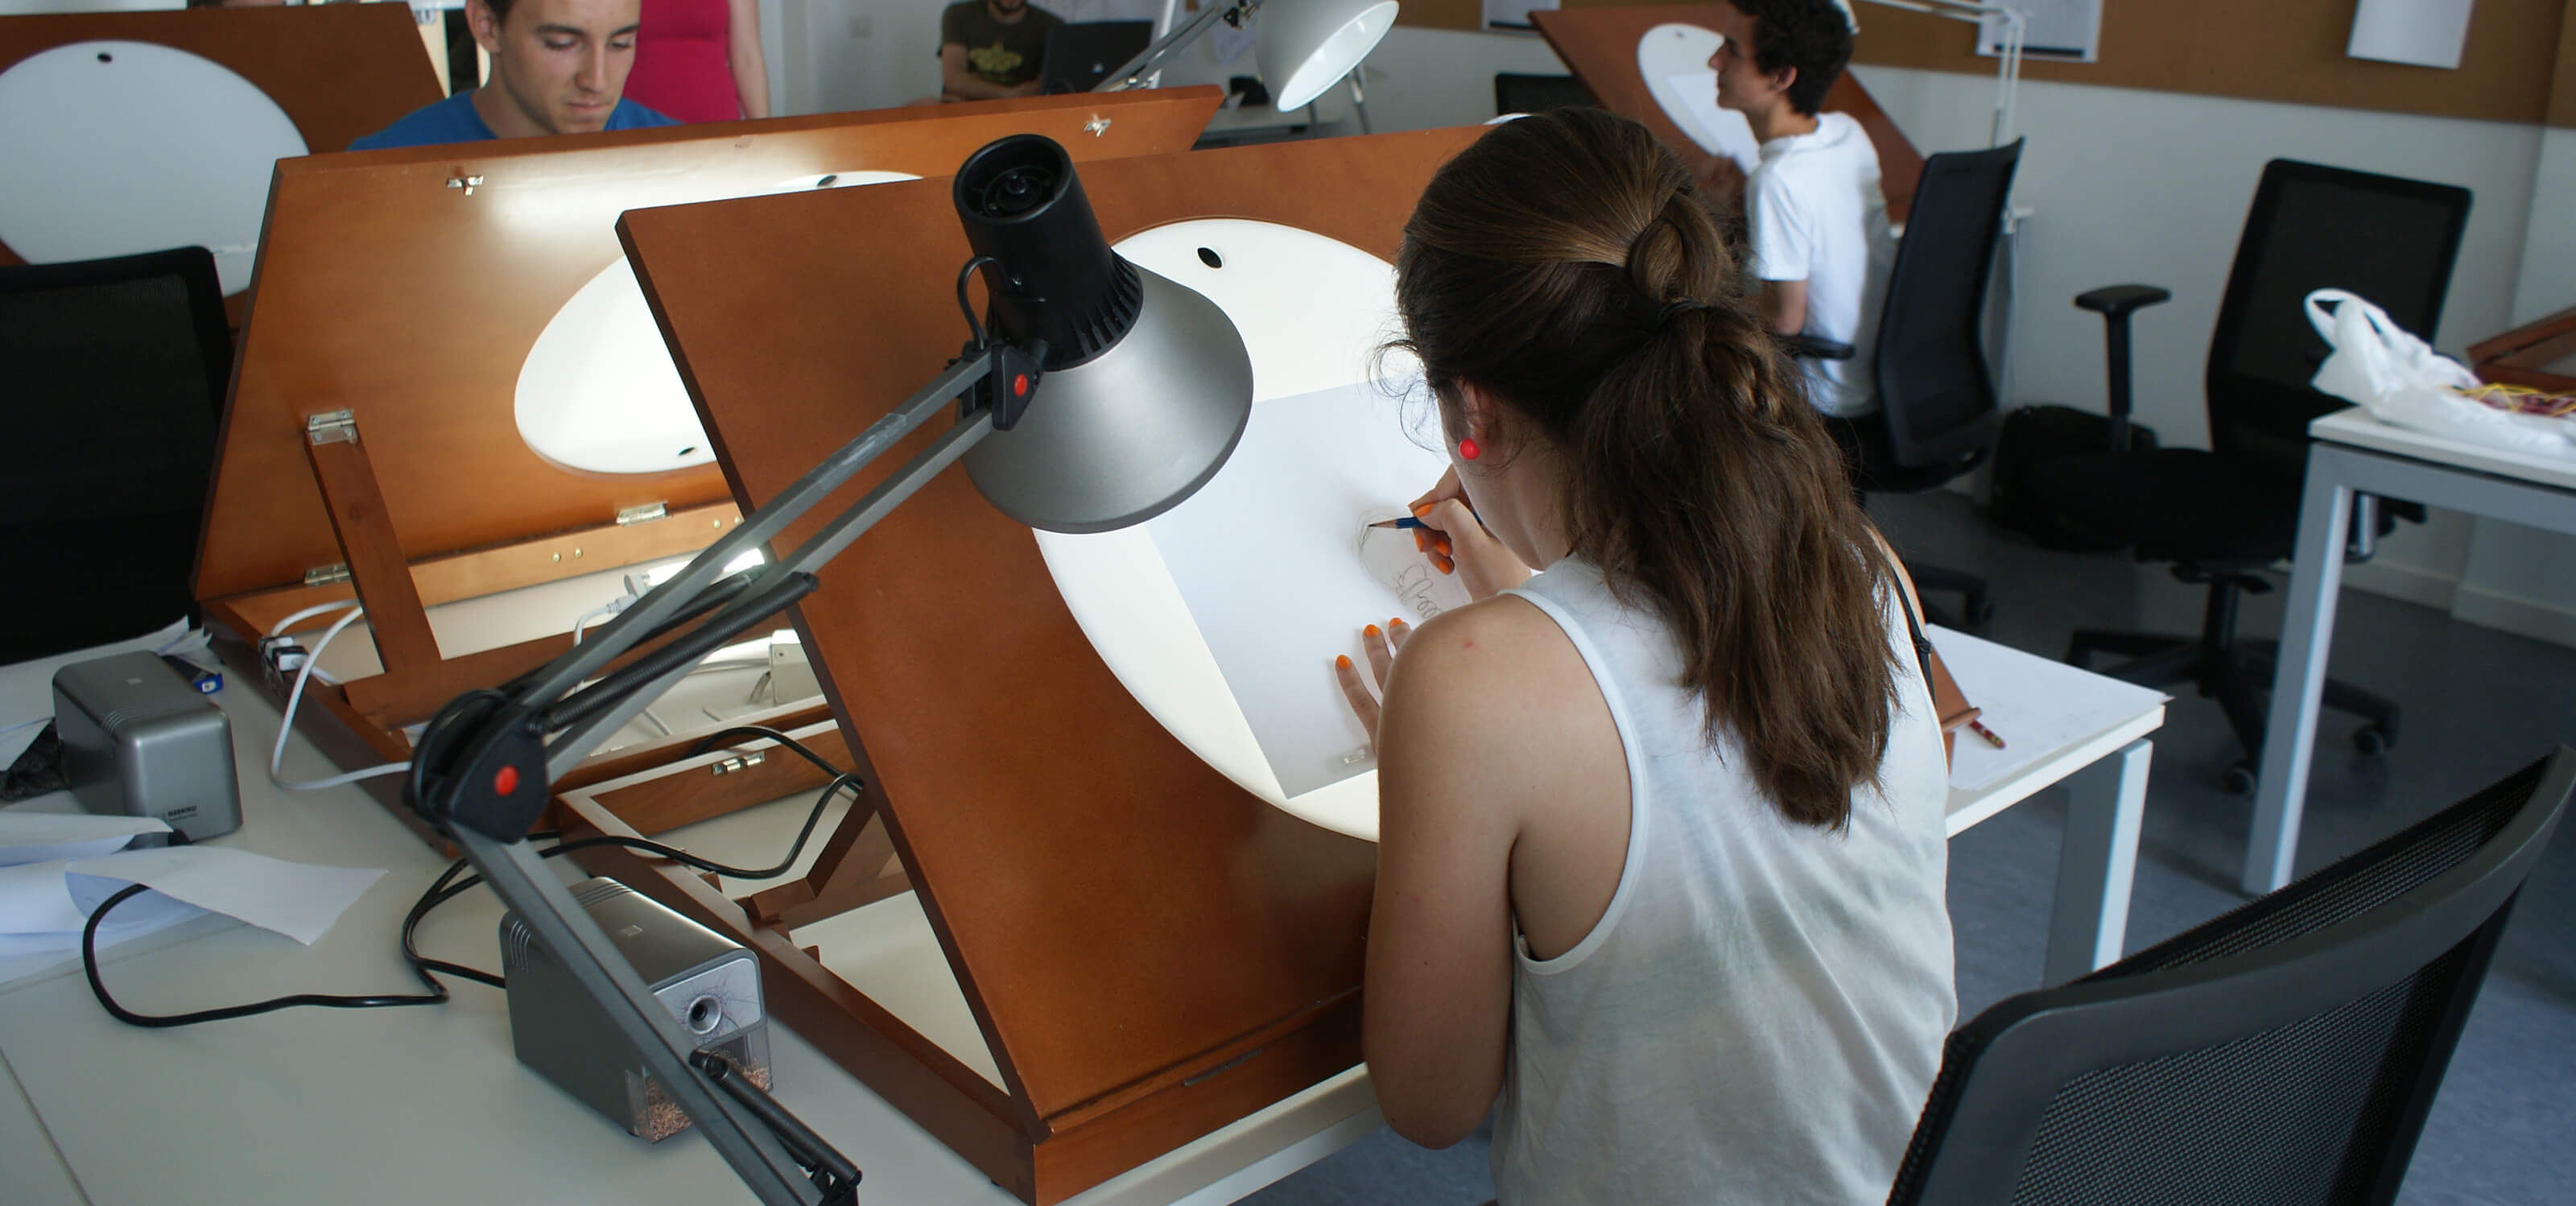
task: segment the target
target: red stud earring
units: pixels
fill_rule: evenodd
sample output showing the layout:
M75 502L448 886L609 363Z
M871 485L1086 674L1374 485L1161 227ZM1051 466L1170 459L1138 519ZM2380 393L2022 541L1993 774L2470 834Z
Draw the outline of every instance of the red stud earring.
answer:
M1481 450L1477 443L1471 438L1460 440L1459 451L1461 458L1470 461L1477 459L1481 455Z

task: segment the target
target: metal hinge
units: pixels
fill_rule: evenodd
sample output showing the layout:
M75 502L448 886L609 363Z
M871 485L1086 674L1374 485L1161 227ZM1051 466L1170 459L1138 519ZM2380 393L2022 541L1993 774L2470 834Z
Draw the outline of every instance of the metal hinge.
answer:
M766 753L762 751L755 751L724 758L710 765L711 773L716 776L726 775L761 765L766 760Z
M352 577L351 571L345 562L309 569L303 575L303 585L309 588L336 584L350 581Z
M309 442L315 445L334 443L358 443L358 437L352 411L345 409L308 415L306 427Z
M452 176L446 180L444 186L449 189L461 189L466 196L472 196L475 189L484 183L484 177L480 175L466 176Z
M1089 119L1082 128L1087 133L1096 138L1104 136L1111 125L1111 120L1094 114Z
M667 503L660 501L621 508L616 514L615 521L618 526L630 526L662 519L667 516Z

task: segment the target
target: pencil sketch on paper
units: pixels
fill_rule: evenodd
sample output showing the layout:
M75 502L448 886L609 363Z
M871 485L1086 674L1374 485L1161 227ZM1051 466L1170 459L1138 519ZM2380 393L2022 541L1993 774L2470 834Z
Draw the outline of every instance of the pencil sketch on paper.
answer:
M1442 453L1417 443L1406 430L1400 390L1389 384L1363 383L1257 403L1241 442L1223 469L1198 494L1146 526L1286 797L1293 798L1368 769L1368 762L1344 759L1369 740L1343 699L1331 669L1335 654L1358 656L1361 626L1402 617L1412 624L1467 601L1455 578L1433 571L1406 530L1364 528L1371 521L1399 516L1405 503L1431 486L1448 466Z

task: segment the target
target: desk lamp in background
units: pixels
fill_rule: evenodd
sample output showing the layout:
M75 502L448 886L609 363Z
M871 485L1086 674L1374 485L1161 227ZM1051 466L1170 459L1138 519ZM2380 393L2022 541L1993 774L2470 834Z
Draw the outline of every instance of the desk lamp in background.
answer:
M973 253L956 280L971 339L958 360L565 655L501 688L466 692L439 710L417 742L408 801L428 822L455 841L507 906L532 929L616 1024L648 1069L765 1204L853 1201L858 1170L721 1058L700 1051L523 838L552 796L548 785L687 673L701 658L816 589L816 572L938 473L962 459L976 488L1013 520L1046 530L1087 534L1143 523L1204 486L1232 452L1249 419L1253 390L1251 357L1225 312L1197 292L1137 267L1109 249L1063 147L1040 135L1012 135L979 149L958 169L952 196ZM764 546L954 400L957 417L937 438L772 564L727 574L734 559ZM981 268L989 288L989 333L968 304L968 281ZM659 641L626 666L611 668L614 659Z
M1259 74L1273 96L1273 108L1285 112L1306 107L1339 80L1351 75L1392 27L1399 7L1395 0L1209 0L1194 17L1109 73L1095 91L1121 91L1145 86L1164 59L1210 32L1218 21L1240 29L1257 16L1262 20L1254 56ZM1364 133L1368 119L1355 85Z

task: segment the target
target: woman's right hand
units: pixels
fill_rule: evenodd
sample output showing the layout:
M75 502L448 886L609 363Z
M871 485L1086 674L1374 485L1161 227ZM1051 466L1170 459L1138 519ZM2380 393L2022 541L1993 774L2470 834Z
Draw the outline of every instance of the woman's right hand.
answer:
M1416 543L1442 574L1457 574L1472 601L1480 601L1522 584L1535 574L1481 524L1470 506L1454 466L1445 472L1432 489L1409 504L1409 511L1426 526L1414 531Z

